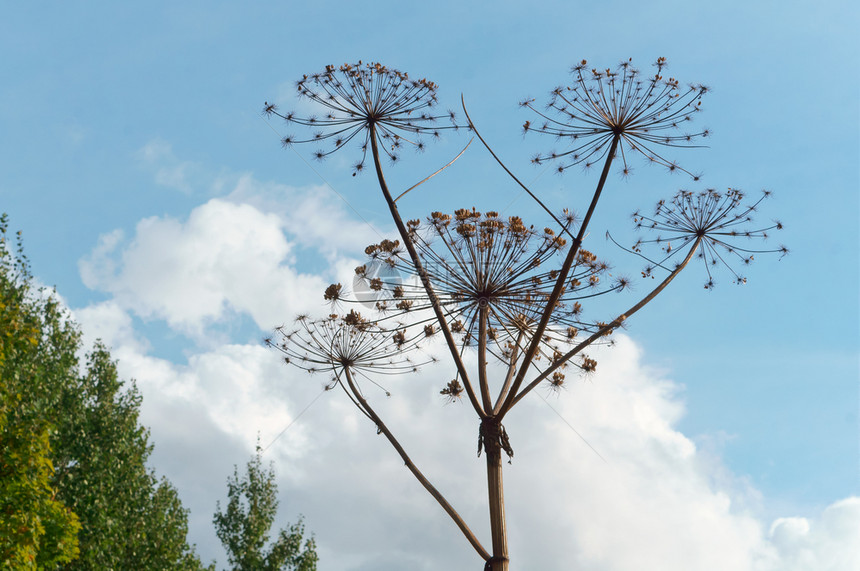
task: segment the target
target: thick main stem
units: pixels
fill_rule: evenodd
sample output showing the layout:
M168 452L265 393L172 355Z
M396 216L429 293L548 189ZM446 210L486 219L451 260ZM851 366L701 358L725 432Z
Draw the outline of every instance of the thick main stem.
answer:
M371 125L370 130L371 149L380 187L387 203L392 217L418 275L426 292L440 328L446 341L447 346L461 378L470 402L480 418L486 417L486 413L479 402L472 386L456 345L455 341L442 311L442 307L425 270L389 190L382 171L376 135L375 125Z
M494 571L508 571L509 567L503 479L502 452L499 436L501 425L496 419L488 419L482 422L482 434L486 457L488 488L488 497L493 557L488 560L485 568Z

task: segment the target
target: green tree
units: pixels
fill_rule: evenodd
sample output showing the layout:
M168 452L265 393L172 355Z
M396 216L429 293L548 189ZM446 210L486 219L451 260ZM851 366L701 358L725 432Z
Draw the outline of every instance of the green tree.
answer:
M0 551L5 568L124 569L201 569L201 564L187 542L187 515L174 488L145 466L152 449L146 429L138 424L141 396L134 385L124 386L106 348L98 343L83 365L80 361L81 335L75 324L53 294L35 290L27 259L23 254L19 239L15 255L7 248L7 218L0 217L0 424Z
M6 405L15 400L4 398L3 409L0 413L0 565L4 569L34 569L49 568L73 560L78 554L78 543L76 535L80 527L77 516L56 498L50 484L52 469L48 429L25 419L9 419L9 411Z
M304 525L301 519L287 530L281 530L274 542L269 542L269 533L278 508L277 491L273 466L265 470L262 465L261 450L258 444L255 457L248 463L246 475L240 479L238 468L234 466L234 474L228 481L228 503L223 513L219 502L213 520L217 535L225 548L233 571L315 571L318 558L313 538L304 540Z
M19 233L17 256L10 252L7 237L7 220L4 214L0 219L0 566L4 569L26 569L51 568L70 561L78 555L77 535L80 525L77 517L56 495L56 489L52 484L53 468L50 438L52 425L44 413L50 400L50 389L40 373L51 366L50 360L41 361L40 357L50 339L44 336L42 316L53 310L53 306L34 301L30 287L31 279L26 258L22 253Z
M177 493L167 480L158 478L145 464L152 450L147 430L138 423L141 396L133 384L125 390L107 350L98 343L89 356L85 373L61 387L59 405L64 414L58 422L56 450L56 482L60 497L77 513L84 525L80 535L81 555L68 569L199 569L200 564L187 542L187 511L183 509Z

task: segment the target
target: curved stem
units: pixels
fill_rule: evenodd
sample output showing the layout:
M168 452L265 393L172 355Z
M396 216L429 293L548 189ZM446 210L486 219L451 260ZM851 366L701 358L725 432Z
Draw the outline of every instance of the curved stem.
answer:
M416 250L412 239L409 235L385 181L380 161L375 125L371 125L370 137L372 154L379 184L393 219L429 299L430 303L445 339L450 353L459 373L471 403L480 418L485 418L486 414L478 400L458 351L456 343L441 310L441 305Z
M609 323L601 328L584 341L580 343L537 377L518 394L513 398L513 405L520 401L524 396L561 366L586 347L590 345L597 339L604 336L607 332L620 326L625 321L657 296L687 265L703 239L699 237L695 241L686 257L680 265L671 272L669 276L643 299Z
M469 126L484 146L495 160L516 183L540 206L545 210L556 223L560 226L562 230L570 235L565 224L563 224L541 200L512 173L496 154L480 134L471 119L465 105L464 96L461 94L461 103L468 122Z
M422 184L426 182L450 166L459 159L468 148L473 140L472 138L464 148L457 156L444 166L422 180L411 187L404 191L394 199L395 203L408 193Z
M452 519L470 543L484 560L490 559L490 555L473 533L463 519L444 497L429 481L415 465L395 437L361 394L354 382L348 368L344 368L344 373L351 392L360 404L363 410L376 425L380 432L384 434L403 460L409 470Z
M536 354L542 338L554 309L564 289L565 282L584 238L585 232L598 202L621 136L616 134L613 139L595 192L588 210L560 271L558 278L528 349L524 354L523 360L512 387L499 412L499 418L503 417L513 405L515 397Z

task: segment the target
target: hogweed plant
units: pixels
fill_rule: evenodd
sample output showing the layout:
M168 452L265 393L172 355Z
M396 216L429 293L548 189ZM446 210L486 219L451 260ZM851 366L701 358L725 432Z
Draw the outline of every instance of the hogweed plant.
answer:
M319 159L356 144L361 152L352 174L361 173L368 158L373 162L379 187L399 235L366 247L367 263L356 268L356 280L375 296L375 305L355 298L340 284L331 284L321 296L338 312L316 319L301 315L292 327L281 327L268 343L283 353L286 362L310 372L329 375L329 388L338 387L392 444L411 472L444 509L484 561L484 570L501 571L509 568L503 484L503 457L512 458L515 452L502 422L511 409L539 385L558 391L568 376L590 374L598 365L586 351L598 343L611 343L612 333L659 294L696 258L704 262L709 290L718 269L725 266L738 284L746 282L738 267L749 265L759 253L788 251L750 246L783 226L778 222L758 228L752 217L767 193L749 204L740 190L679 191L670 201L660 201L652 213L637 212L632 216L637 230L653 233L624 250L647 260L641 278L662 278L647 294L625 310L596 320L585 311L591 299L627 289L631 279L609 276L609 265L582 245L614 162L626 178L632 156L699 178L664 155L671 149L698 146L709 130L690 128L708 88L664 78L666 60L659 58L654 75L644 78L629 60L614 69L589 69L585 60L572 68L573 84L554 89L544 107L529 99L521 103L537 115L537 126L526 120L525 132L549 135L566 145L564 149L535 156L532 162L556 161L560 172L574 165L603 165L582 218L565 209L545 226L530 226L519 217L461 207L450 214L440 211L404 221L394 197L384 177L383 160L395 163L402 147L424 148L424 137L438 138L441 129L460 129L453 112L437 113L436 84L375 63L333 66L297 81L298 96L320 105L320 116L301 116L265 102L264 113L311 132L307 137L284 136L283 145L314 143L321 145L313 154ZM416 466L361 389L380 375L405 377L435 359L423 353L429 338L443 338L453 377L439 392L450 402L466 397L479 420L478 453L485 455L491 536L488 550L444 496ZM548 212L553 212L519 181L481 136L466 113L466 125L514 180Z

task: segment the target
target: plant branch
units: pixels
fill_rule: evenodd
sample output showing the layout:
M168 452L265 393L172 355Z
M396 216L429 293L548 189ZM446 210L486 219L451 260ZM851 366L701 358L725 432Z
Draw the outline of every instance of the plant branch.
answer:
M480 387L484 409L488 412L492 410L492 404L489 391L489 386L487 376L487 354L488 324L489 306L485 303L480 307L478 315L479 323L478 348L478 370Z
M518 334L517 340L511 350L510 365L502 388L500 391L493 409L493 415L497 415L507 395L513 380L519 355L519 350L524 337L524 333L521 329Z
M380 161L375 125L371 125L370 137L372 154L379 183L393 219L429 299L431 305L443 334L453 360L462 379L466 391L472 405L480 418L486 417L486 413L481 406L477 398L457 348L456 342L441 311L441 305L416 250L413 242L405 226L385 181Z
M427 491L440 505L452 519L470 543L484 560L490 559L490 555L477 538L462 518L446 499L430 482L414 464L401 445L367 401L361 394L354 382L348 368L344 368L344 374L351 391L360 403L363 410L376 425L379 431L384 434L403 460L406 466Z
M492 149L480 134L471 119L465 105L464 96L461 94L461 103L469 125L472 130L491 155L496 161L505 171L531 198L541 206L560 227L562 230L572 237L566 225L559 221L556 215L526 186L514 175L495 153Z
M417 183L403 192L397 197L394 200L395 203L401 198L411 191L432 178L450 166L459 159L468 148L470 146L474 139L470 139L470 140L461 152L453 159L448 163L433 173Z
M579 251L588 225L598 202L620 139L620 135L616 134L613 139L596 189L590 205L561 269L557 280L540 321L534 333L528 349L524 354L521 366L509 393L499 412L500 417L504 416L514 404L514 399L535 356L551 316L564 289L564 285L577 254Z
M523 389L513 400L514 405L529 392L556 370L586 347L611 330L621 326L623 322L638 311L657 296L687 265L700 245L703 238L699 237L695 241L685 259L657 287L644 298L625 312L621 314L564 355L555 363L544 371Z

